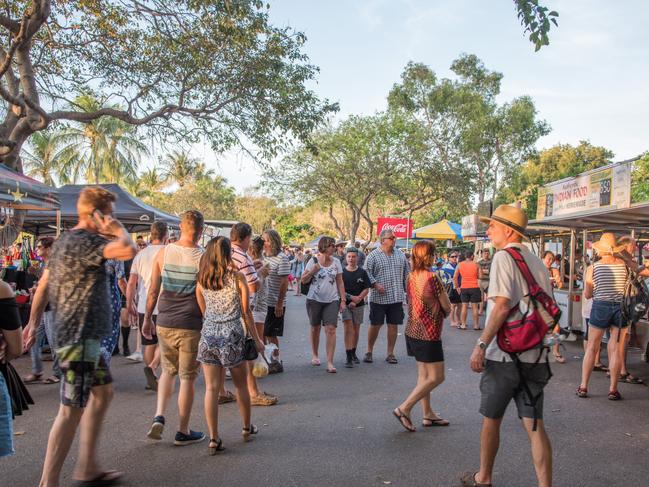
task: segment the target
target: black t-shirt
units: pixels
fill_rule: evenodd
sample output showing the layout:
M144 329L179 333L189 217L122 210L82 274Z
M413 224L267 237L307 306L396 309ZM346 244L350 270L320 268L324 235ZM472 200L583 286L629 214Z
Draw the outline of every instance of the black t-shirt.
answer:
M368 275L365 269L359 267L354 271L349 271L345 268L343 268L343 280L346 294L354 296L358 296L362 291L371 287L371 283ZM361 307L365 302L361 302L356 305ZM351 304L351 301L347 299L347 304Z

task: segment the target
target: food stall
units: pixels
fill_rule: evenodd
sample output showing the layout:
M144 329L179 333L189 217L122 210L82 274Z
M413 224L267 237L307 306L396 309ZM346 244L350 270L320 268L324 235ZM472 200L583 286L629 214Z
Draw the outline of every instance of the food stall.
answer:
M539 190L537 217L529 223L530 237L538 246L539 255L543 253L549 240L560 240L562 250L568 257L567 266L562 262L562 275L568 275L567 289L555 290L555 297L562 310L561 326L577 330L582 330L581 305L583 284L580 278L579 268L585 268L591 242L598 239L601 232L610 231L620 236L629 235L639 240L649 236L649 202L630 204L630 185L631 165L627 162L609 165L549 184ZM649 362L649 322L641 320L636 327L631 344L643 350L643 359ZM641 262L643 257L641 252L635 257Z

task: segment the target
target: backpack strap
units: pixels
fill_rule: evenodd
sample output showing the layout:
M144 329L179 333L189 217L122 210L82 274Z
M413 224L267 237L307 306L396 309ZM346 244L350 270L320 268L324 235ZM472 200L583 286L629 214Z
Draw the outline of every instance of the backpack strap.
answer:
M539 287L521 253L517 248L512 247L508 247L503 249L512 257L521 273L526 281L528 286L529 293L534 294Z
M533 421L533 431L537 431L538 419L538 406L537 408L538 401L543 393L543 391L536 395L533 395L530 389L525 376L522 364L517 353L509 353L509 355L516 367L519 375L519 381L518 390L522 390L528 398L525 405L532 407L534 412ZM548 375L548 382L553 375L549 361L549 348L546 347L539 350L539 354L536 360L533 364L538 365L542 357L544 350L546 354L545 363Z

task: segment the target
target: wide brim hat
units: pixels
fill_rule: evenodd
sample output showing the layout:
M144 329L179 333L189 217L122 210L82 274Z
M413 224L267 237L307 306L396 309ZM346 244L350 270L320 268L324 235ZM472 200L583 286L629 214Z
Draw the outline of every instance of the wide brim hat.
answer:
M338 240L335 242L335 246L337 247L341 245L346 245L347 243L346 241L342 240Z
M523 237L528 238L525 234L528 221L528 217L522 209L517 207L503 204L497 207L490 217L479 217L480 221L487 224L493 221L497 222L510 228Z
M598 254L611 254L619 252L625 249L625 245L619 245L616 238L615 234L608 232L604 232L601 237L599 241L593 243L592 246L594 250L598 252Z

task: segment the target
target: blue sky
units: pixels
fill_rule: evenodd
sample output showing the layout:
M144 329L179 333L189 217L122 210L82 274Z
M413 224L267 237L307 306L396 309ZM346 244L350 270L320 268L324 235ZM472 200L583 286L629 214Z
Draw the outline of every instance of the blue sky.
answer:
M369 114L385 108L387 94L408 61L424 62L440 76L450 76L449 65L462 52L476 54L488 68L504 73L500 102L528 94L534 99L540 116L552 126L552 132L537 143L539 150L559 143L575 144L584 139L613 150L617 160L627 159L649 149L649 41L648 37L649 2L642 0L611 1L607 0L542 0L545 5L559 12L559 27L551 31L551 43L538 52L524 36L511 0L271 0L271 18L276 25L288 25L307 34L305 51L321 72L313 88L319 95L340 103L339 119L351 114ZM215 158L208 149L198 149L195 155L205 157L240 191L258 182L260 170L250 161L233 153Z

